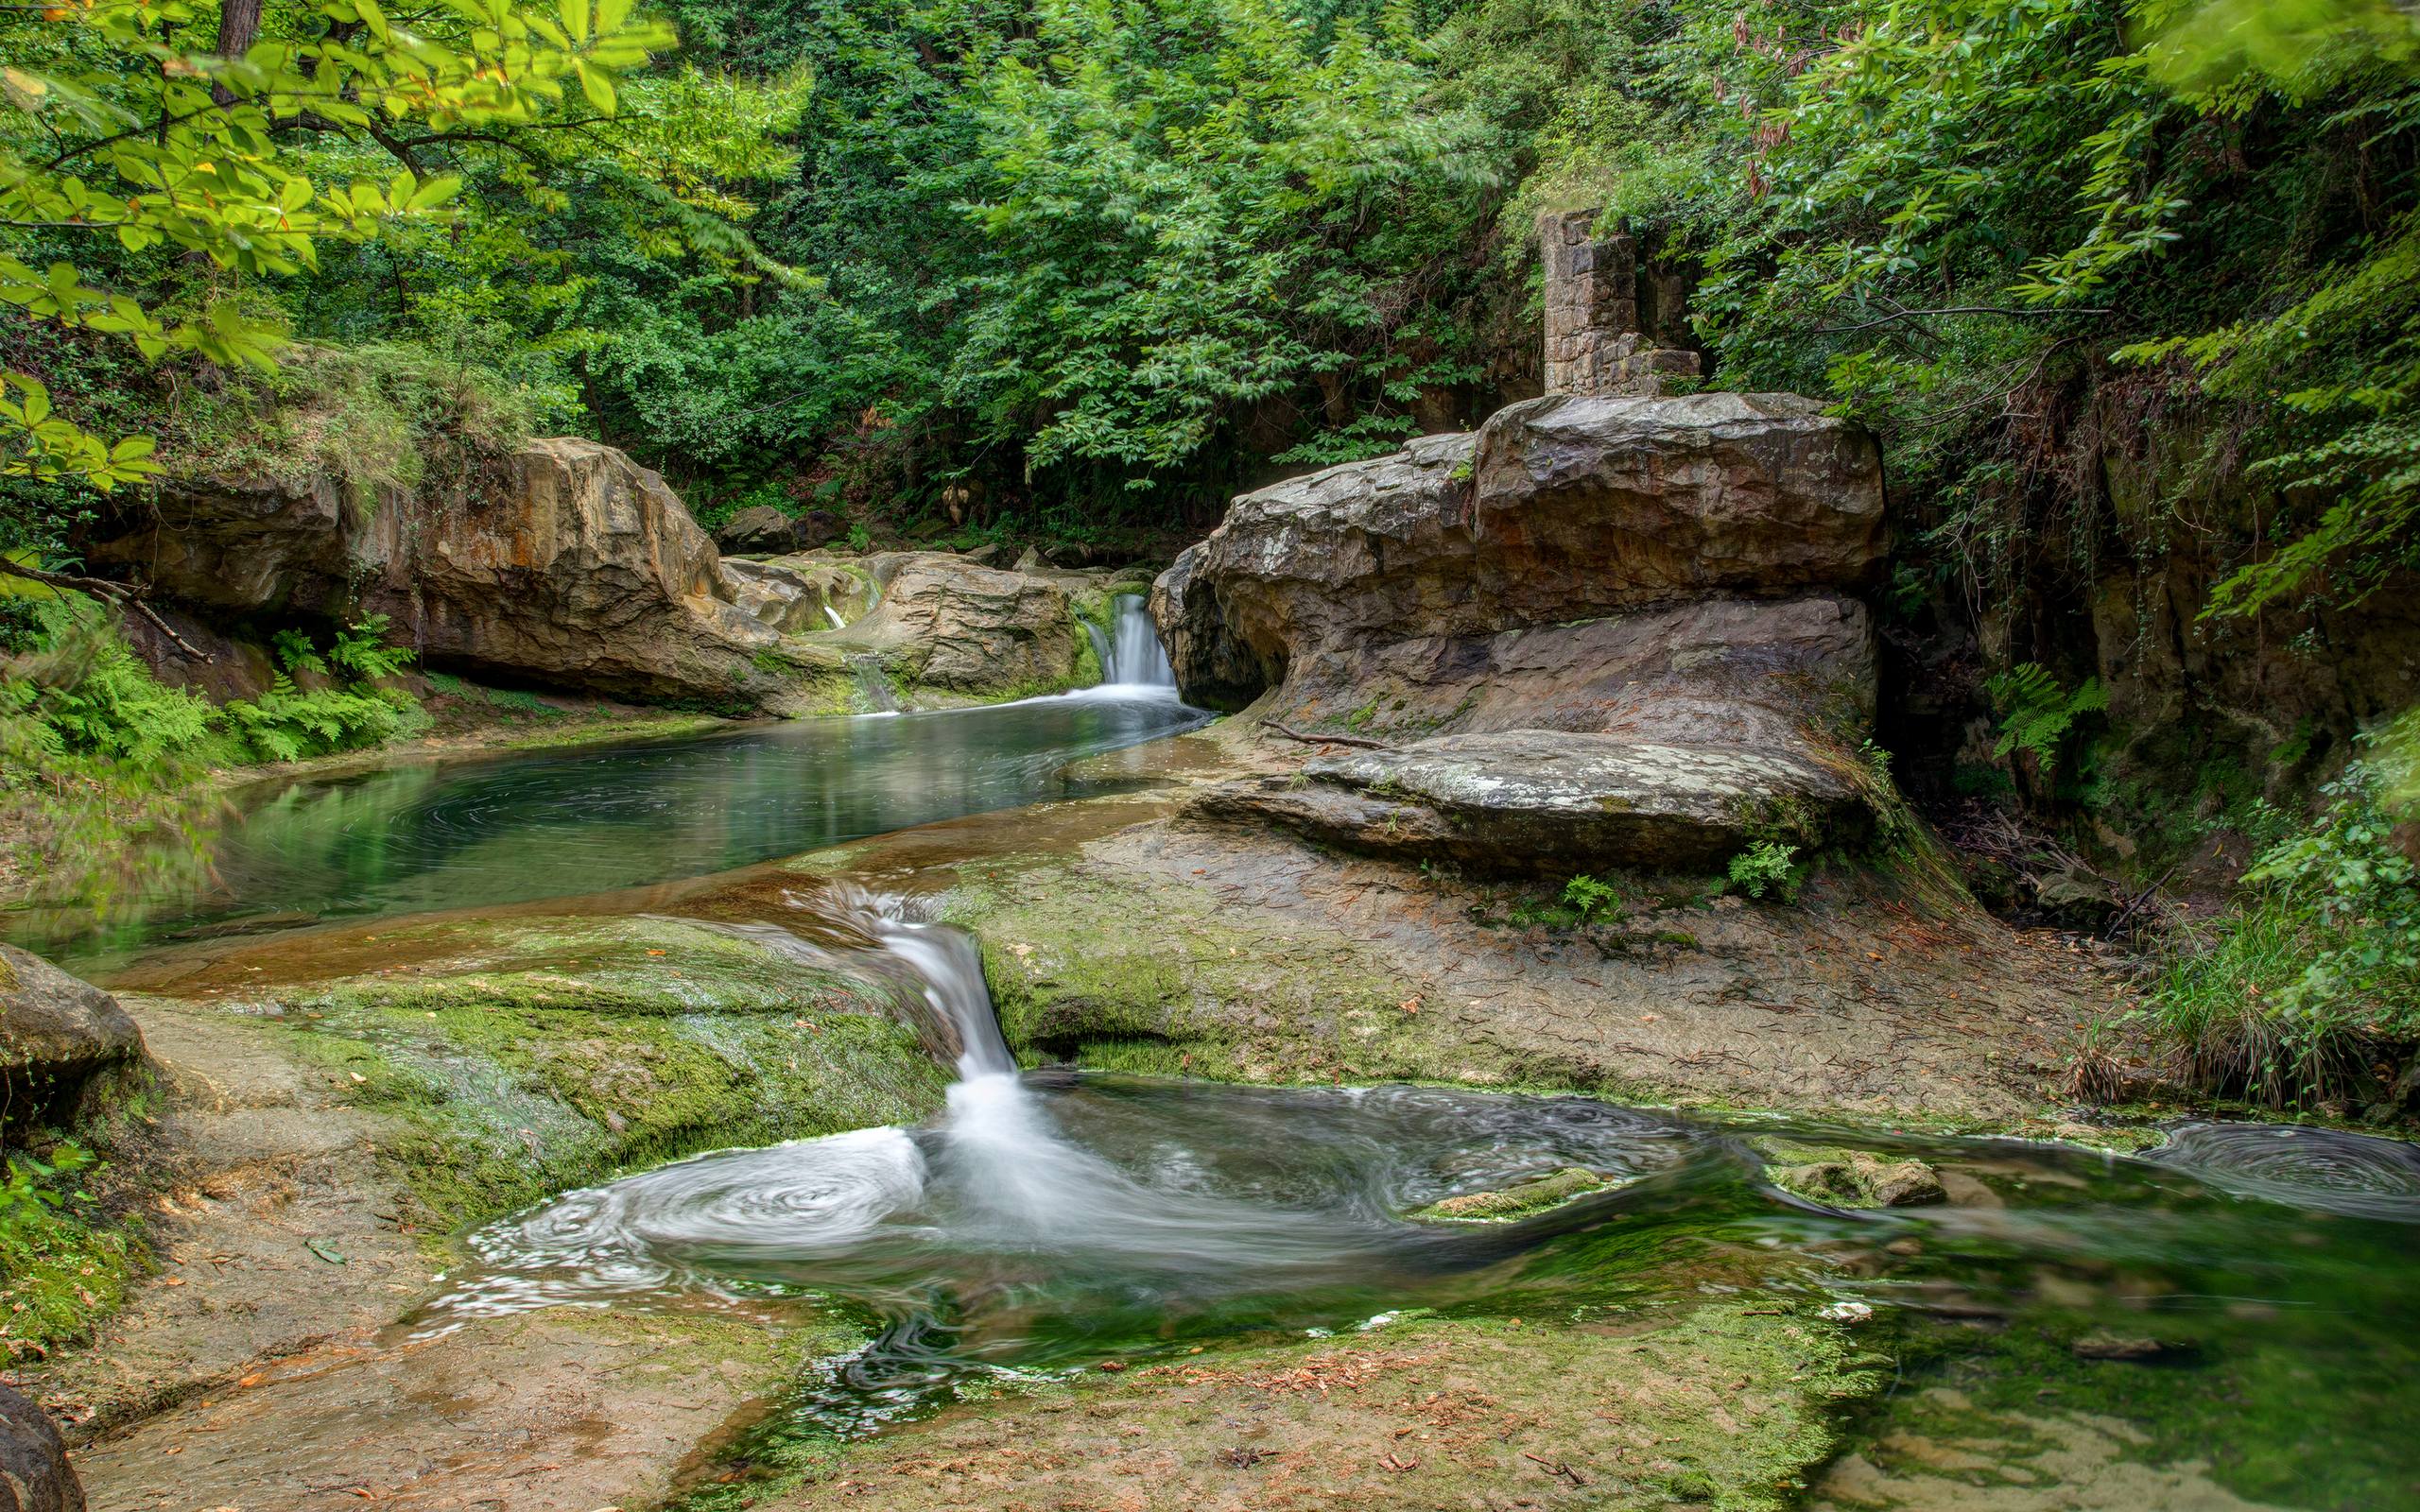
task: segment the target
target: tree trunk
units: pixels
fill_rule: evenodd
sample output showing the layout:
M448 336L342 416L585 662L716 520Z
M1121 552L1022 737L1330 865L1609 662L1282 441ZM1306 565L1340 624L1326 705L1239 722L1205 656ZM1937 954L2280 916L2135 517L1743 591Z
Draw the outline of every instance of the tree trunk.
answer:
M217 51L222 58L240 58L258 38L262 13L262 0L220 0Z
M220 0L217 51L222 58L239 59L257 41L262 14L262 0ZM213 85L214 100L222 108L233 102L234 95L222 85Z

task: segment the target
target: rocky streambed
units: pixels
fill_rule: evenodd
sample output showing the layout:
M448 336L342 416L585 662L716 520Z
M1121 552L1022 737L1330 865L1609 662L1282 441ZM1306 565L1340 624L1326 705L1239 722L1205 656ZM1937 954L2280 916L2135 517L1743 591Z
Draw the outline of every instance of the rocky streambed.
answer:
M1172 681L955 712L876 716L344 779L258 805L224 842L216 895L170 898L122 930L53 941L116 995L87 993L12 954L15 988L75 1004L106 1055L44 1054L46 1108L111 1156L102 1205L141 1215L148 1259L43 1283L126 1288L87 1348L60 1347L11 1322L12 1377L67 1424L96 1507L1054 1506L2374 1507L2420 1498L2420 1466L2391 1424L2411 1408L2410 1246L2420 1176L2406 1145L2304 1130L2154 1127L2070 1107L2062 1087L2076 1027L2118 988L2065 939L2006 927L1968 899L1870 743L1877 679L1866 590L1885 545L1880 463L1861 434L1784 395L1541 400L1455 437L1250 494L1151 591ZM783 662L929 694L1008 675L1088 681L1131 656L1075 605L1115 585L916 558L842 567L792 557L712 567L710 598Z

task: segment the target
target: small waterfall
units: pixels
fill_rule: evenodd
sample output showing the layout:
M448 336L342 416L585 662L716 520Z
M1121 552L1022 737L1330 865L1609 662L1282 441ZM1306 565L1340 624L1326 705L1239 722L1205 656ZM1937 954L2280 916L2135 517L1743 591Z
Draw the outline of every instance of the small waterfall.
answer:
M1079 619L1088 636L1102 672L1101 683L1110 684L1115 682L1114 647L1108 634L1099 627L1087 620Z
M875 713L897 713L899 705L894 692L877 656L868 653L848 657L848 663L871 710Z
M1118 594L1113 600L1115 639L1103 664L1107 681L1117 686L1164 690L1173 696L1176 685L1173 670L1141 594Z
M837 609L828 603L823 606L824 611L834 628L846 628L847 622Z

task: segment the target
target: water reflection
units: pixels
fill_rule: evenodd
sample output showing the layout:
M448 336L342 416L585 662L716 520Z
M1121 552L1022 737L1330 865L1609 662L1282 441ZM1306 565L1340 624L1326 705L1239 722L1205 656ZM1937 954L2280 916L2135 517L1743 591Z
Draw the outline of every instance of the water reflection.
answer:
M251 802L228 827L216 847L214 882L148 900L133 916L97 929L82 910L26 910L9 917L9 937L87 971L108 967L145 946L198 927L285 926L322 919L528 902L704 875L883 832L1064 796L1067 763L1191 729L1209 717L1177 703L1171 690L1119 689L957 712L790 722L690 738L397 768L290 784Z

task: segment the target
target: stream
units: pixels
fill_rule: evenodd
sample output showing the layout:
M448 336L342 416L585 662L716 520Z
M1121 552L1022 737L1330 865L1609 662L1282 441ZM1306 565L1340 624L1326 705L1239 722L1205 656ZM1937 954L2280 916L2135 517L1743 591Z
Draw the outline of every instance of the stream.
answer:
M1765 1294L1784 1303L1860 1313L1899 1377L1863 1426L1868 1440L2004 1452L1986 1481L2047 1498L1990 1505L2125 1506L2119 1459L2072 1452L2077 1427L2131 1461L2208 1468L2187 1507L2381 1508L2420 1502L2420 1153L2400 1143L2286 1125L2188 1124L2139 1159L2015 1140L1961 1139L1770 1122L1724 1124L1592 1100L1407 1087L1271 1089L1018 1070L995 1025L972 937L878 900L858 902L849 922L914 970L965 1044L944 1114L929 1124L704 1155L566 1195L471 1235L471 1259L410 1327L435 1336L468 1319L552 1306L625 1307L807 1294L856 1313L874 1336L863 1350L821 1367L757 1435L854 1437L934 1410L965 1391L1233 1336L1379 1331L1407 1313L1586 1321L1696 1295ZM1927 1160L1951 1189L1949 1206L1868 1211L1824 1208L1771 1184L1751 1139L1776 1137ZM1575 1164L1611 1178L1609 1189L1516 1224L1408 1221L1426 1204ZM2044 1483L2044 1456L2077 1484Z
M0 917L6 938L86 973L108 971L153 944L207 935L265 932L334 920L533 902L702 876L895 830L1081 793L1063 772L1070 763L1197 728L1211 716L1182 704L1139 597L1122 595L1115 635L1098 637L1109 680L1079 693L957 711L784 721L695 736L393 766L245 791L215 843L208 878L163 889L99 928L82 909L24 909Z
M549 1307L643 1309L810 1296L864 1323L872 1343L814 1368L759 1425L753 1441L872 1434L1005 1383L1219 1341L1383 1330L1413 1314L1580 1323L1704 1297L1749 1296L1855 1320L1893 1380L1852 1423L1853 1464L1961 1464L1924 1497L1846 1503L2027 1508L2379 1508L2420 1504L2420 1157L2406 1143L2282 1125L2186 1124L2138 1158L2018 1141L1692 1117L1589 1100L1401 1086L1267 1089L1018 1068L996 1025L973 938L896 901L834 894L835 922L913 975L963 1046L944 1112L928 1123L699 1156L561 1196L466 1236L466 1259L406 1327L433 1339L473 1319ZM220 842L216 884L103 933L42 921L70 961L123 959L185 931L515 902L700 875L902 827L1064 795L1068 762L1192 728L1205 717L1177 703L1155 642L1124 622L1104 646L1110 687L967 713L806 721L710 737L409 768L296 785L251 804ZM1853 1212L1814 1204L1770 1182L1757 1142L1777 1138L1927 1161L1950 1191L1945 1206ZM1458 1225L1407 1217L1428 1203L1576 1165L1608 1178L1606 1189L1519 1223ZM2147 1501L2122 1469L2169 1467L2171 1490Z

